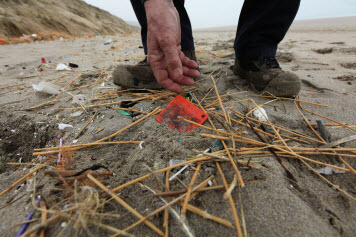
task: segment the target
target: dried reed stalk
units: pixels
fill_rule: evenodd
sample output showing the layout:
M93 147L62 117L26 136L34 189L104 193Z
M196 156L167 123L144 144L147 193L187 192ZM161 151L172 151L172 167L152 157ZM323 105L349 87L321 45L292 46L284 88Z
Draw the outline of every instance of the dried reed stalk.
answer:
M299 108L296 101L294 101L295 106L300 114L303 118L305 122L306 122L308 126L313 132L320 140L322 143L326 144L326 141L318 134L320 133L317 133L313 127L309 122L302 112Z
M88 113L85 107L85 106L76 96L69 92L66 93L68 94L75 100L76 100L85 112L86 113Z
M124 229L124 231L127 231L133 228L149 218L155 215L169 207L174 204L186 197L187 194L183 194L165 205L157 209L139 221ZM208 183L214 176L212 176L207 179L203 181L203 182L196 186L192 189L192 192L194 192L200 188Z
M48 225L49 224L56 220L57 220L62 217L64 217L60 214L58 214L48 219L44 222L35 226L27 231L22 235L20 236L22 237L26 237L31 235L38 230L42 229L47 227Z
M212 158L208 157L194 157L193 159L171 166L155 171L156 174L182 166L193 163L197 162L202 161L210 160ZM145 175L130 181L117 187L113 189L112 188L112 192L116 192L124 188L141 181L153 176L153 174L151 173Z
M36 172L44 166L46 165L44 164L42 165L41 165L18 180L9 187L0 193L0 197L8 192L18 185L20 183L30 176L34 173Z
M182 229L188 237L194 237L194 235L187 224L184 221L182 224ZM172 213L172 216L176 218L179 222L180 219L179 214L170 206L166 208L165 211L168 210ZM152 189L146 185L140 184L139 182L139 184L141 187L146 189L150 191L154 194L156 194L156 192ZM166 205L168 204L166 200L161 197L158 198ZM113 235L112 237L114 237Z
M31 110L35 109L40 108L47 105L53 104L57 101L52 100L50 101L48 101L38 105L25 109L27 110Z
M336 123L341 126L349 129L356 132L356 129L349 126L344 123L339 122L335 120L322 115L320 115L311 111L307 110L303 107L301 103L299 103L300 108L304 111L316 116L326 119L335 123ZM302 102L306 103L303 101L302 101Z
M237 178L235 174L232 182L230 186L226 191L223 197L225 198L223 199L228 199L231 195L231 193L236 186L237 184Z
M237 231L237 235L238 237L242 237L243 236L240 224L238 215L237 214L235 205L231 195L228 196L228 197L230 205L232 209L233 215L235 222L235 226ZM225 178L224 174L220 166L219 162L216 162L216 165L217 167L223 182L225 189L228 190L228 185Z
M55 98L53 101L57 101L60 95L70 86L74 83L76 79L77 79L82 75L80 74L78 75L76 76L78 77L76 77L63 88L60 92Z
M167 196L172 196L186 193L187 191L187 189L183 190L179 190L175 191L164 192L153 194L154 197ZM218 185L210 187L202 188L196 191L197 192L207 191L212 190L216 190L224 188L224 186L222 185Z
M245 186L244 182L238 169L224 141L222 141L222 143L227 154L234 169L236 173L239 180L239 184L243 187ZM211 125L219 136L221 131L216 130L216 128L209 117L208 116L208 120ZM206 113L206 112L199 101L195 96L193 93L193 96L197 102L199 107ZM229 136L233 134L228 134ZM239 136L238 134L237 136Z
M164 214L164 219L163 226L165 229L165 237L169 237L169 210L167 209L165 209ZM166 171L165 188L167 192L169 192L170 186L169 184L170 170L168 170Z
M219 103L224 115L225 119L225 120L228 124L228 118L227 120L226 112L221 100L219 93L217 89L216 84L212 75L211 78L215 92L216 92L216 95L218 99Z
M13 92L20 91L26 89L31 88L31 86L27 87L25 87L12 90L0 93L0 95L7 94Z
M14 87L20 86L25 84L27 83L19 83L21 84L17 84L8 86L0 87L0 90Z
M40 206L42 210L41 213L41 223L42 225L47 221L48 215L46 203L44 199L42 197L40 201ZM40 233L40 237L45 237L45 228L43 228Z
M120 130L110 135L99 140L93 143L98 143L104 141L108 139L116 136L126 130L134 126L144 120L158 113L160 108L161 107L158 107L155 109L147 115L139 119L131 124Z
M119 110L130 111L143 114L147 114L146 115L150 113L148 113L143 111L127 108L115 108L113 109Z
M115 194L110 191L110 190L94 177L90 174L89 174L86 176L98 186L110 195L116 201L135 216L141 220L143 220L144 223L158 234L161 236L164 236L164 233L151 222L147 220L147 218L144 219L144 217L129 205ZM126 232L126 230L123 231Z
M81 134L87 127L94 119L98 112L96 110L94 114L92 117L84 126L78 133L74 138L75 139L77 139ZM84 109L86 112L85 108Z
M42 148L42 150L50 150L48 151L44 151L34 152L33 154L34 156L41 155L45 155L57 153L61 150L59 149L67 149L71 151L79 150L80 149L84 149L93 146L103 145L122 144L138 144L142 142L140 141L120 141L116 142L98 142L86 144L74 145L60 147L48 148Z
M352 196L342 189L335 185L324 177L318 172L305 162L303 158L306 158L297 154L291 149L289 147L284 141L279 134L271 122L267 119L267 120L274 131L279 138L279 139L283 141L283 143L288 150L289 150L290 154L295 156L299 158L299 160L311 170L317 175L321 178L326 182L345 195L355 201L356 201L356 198ZM289 152L282 149L278 149L286 152ZM252 102L254 102L253 99ZM257 106L256 103L255 105Z
M259 97L272 98L276 98L280 100L290 100L294 101L301 102L314 105L324 107L329 107L331 106L327 106L322 104L310 102L297 99L288 98L282 97L271 96L261 95L249 95L252 96Z
M290 131L282 127L273 125L275 128L280 130L286 132L295 136L304 138L308 140L316 142L321 143L320 141L312 138L305 135ZM258 123L264 124L270 126L272 126L269 123L260 121L256 119L249 117L247 117L247 119ZM238 115L242 118L244 118L244 115L238 112L239 111L232 110L234 113Z
M235 229L235 228L232 224L232 223L224 219L220 218L208 213L207 211L204 211L190 204L187 204L187 210L188 210L194 213L203 217L203 218L208 219L223 225L233 229ZM180 205L183 206L182 202L179 202Z
M194 185L196 179L200 170L201 166L202 163L198 163L198 165L196 169L188 187L188 188L184 202L182 206L181 216L181 220L183 220L185 219L186 209L187 211L187 206L189 199L190 198L192 189Z

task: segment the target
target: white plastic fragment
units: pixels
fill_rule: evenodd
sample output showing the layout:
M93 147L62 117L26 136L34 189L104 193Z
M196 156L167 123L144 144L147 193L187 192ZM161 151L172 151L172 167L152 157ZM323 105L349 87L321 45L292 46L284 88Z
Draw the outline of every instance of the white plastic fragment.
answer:
M32 34L31 36L34 38L38 37L37 36L37 34Z
M187 160L179 160L171 159L170 161L170 165L168 166L171 166L179 164L184 162Z
M86 102L86 97L84 95L80 94L74 96L82 103L85 104ZM75 104L80 104L78 101L73 98L72 103Z
M204 153L210 153L211 152L211 148L209 148L205 150ZM199 157L203 156L203 154L198 154L197 157Z
M332 175L334 173L345 173L346 171L341 170L326 166L327 167L319 168L321 169L316 169L316 170L319 174ZM342 168L346 168L345 167L344 163Z
M61 63L57 65L56 70L60 71L63 70L67 70L68 71L72 69L70 68L66 65L62 63Z
M169 181L170 181L174 180L177 176L185 170L190 164L185 165L181 170L180 170L170 178L169 177Z
M75 144L79 141L77 140L73 140L72 143Z
M64 228L68 225L67 224L66 222L62 222L61 225L62 228Z
M57 124L59 125L59 129L62 130L68 127L73 128L73 126L68 124L66 124L60 123L62 124Z
M56 85L53 84L49 82L43 81L41 81L38 85L34 84L32 84L33 89L37 92L40 92L53 95L56 95L60 93L60 88Z
M71 114L71 117L77 117L81 115L84 111L80 110L80 111L75 112Z
M139 148L142 149L143 149L143 146L142 146L144 142L145 141L141 141L139 144Z
M268 117L266 111L261 107L257 107L253 112L253 116L259 120L259 121L263 122L267 122Z

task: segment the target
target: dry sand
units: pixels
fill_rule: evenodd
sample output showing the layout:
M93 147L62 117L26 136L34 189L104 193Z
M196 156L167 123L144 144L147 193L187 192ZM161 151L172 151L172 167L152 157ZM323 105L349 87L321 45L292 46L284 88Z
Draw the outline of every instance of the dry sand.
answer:
M285 160L286 165L296 178L299 184L292 183L283 178L284 170L272 156L253 157L253 161L258 162L267 169L240 169L245 181L263 180L256 183L247 184L241 191L241 198L244 211L248 236L354 236L356 232L356 202L337 191L295 159ZM279 47L278 57L283 68L295 72L303 81L303 89L300 95L301 99L330 106L326 108L317 106L305 105L308 109L341 122L355 125L356 83L356 17L296 22ZM0 190L4 190L28 172L23 166L4 165L8 162L31 162L33 148L56 145L61 135L69 145L77 133L91 117L93 110L78 117L70 117L73 112L54 109L75 106L67 93L63 94L55 105L31 111L24 110L52 99L28 89L1 95L0 183ZM54 70L54 66L45 69L40 77L33 67L38 67L42 57L54 64L70 62L80 64L77 73L108 67L114 63L131 64L143 58L139 35L134 35L1 46L0 63L0 87L22 83L28 85L63 76L64 81L57 81L63 87L77 76L72 72L59 72ZM166 166L170 159L186 159L195 155L191 149L206 150L214 140L200 137L207 130L197 129L187 134L182 134L157 123L154 118L150 118L112 140L139 140L146 141L142 150L137 144L113 145L87 150L82 150L75 154L76 160L69 168L82 169L98 163L107 167L116 174L112 177L102 179L108 187L113 188L150 172ZM233 55L232 43L235 32L229 29L218 31L199 31L194 33L202 72L220 68L214 75L215 79L219 79L218 86L220 94L232 93L242 90L246 92L234 96L234 100L251 98L263 104L267 99L249 96L253 94L245 81L236 77L229 68L232 64L233 56L219 58L212 55ZM21 224L33 208L31 194L25 187L19 186L0 198L0 236L13 236L19 231ZM291 101L272 103L265 108L272 123L315 137L309 129ZM132 119L119 113L111 107L100 107L98 116L79 139L92 133L99 128L105 129L87 141L94 141L111 134L132 123ZM221 198L224 192L220 190L198 195L191 203L196 206L233 223L233 216L228 202ZM149 214L161 205L146 191L134 185L120 191L120 196L143 215ZM235 231L188 212L187 219L196 236L237 236ZM56 179L44 177L42 171L37 176L37 194L43 194L51 208L65 197L65 193L54 190ZM113 201L104 210L121 214L120 219L112 218L102 222L121 229L135 222L135 218ZM356 176L350 173L343 173L324 177L356 197ZM78 233L69 225L65 228L60 227L61 221L49 226L47 236L86 236L90 234L82 230ZM111 79L100 85L74 90L74 94L84 94L88 100L101 91L114 86ZM144 100L133 107L148 112L160 105L165 106L168 102ZM198 178L197 183L212 174L216 175L218 183L222 183L215 166L204 166ZM333 140L355 134L350 129L328 128ZM154 232L141 224L130 233L139 236L155 236ZM171 236L185 236L173 218L170 224ZM229 184L232 180L234 172L230 164L224 163L222 167ZM98 236L108 236L113 233L92 226L89 231ZM332 157L319 156L314 159L341 166L339 161ZM185 172L180 178L184 184L188 185L194 171ZM196 93L200 99L204 96L206 88L212 83L208 80L200 83L204 88ZM87 74L77 84L86 85L96 80ZM66 123L75 126L59 132L57 123ZM155 179L151 178L143 183L161 189ZM153 218L152 222L161 227L163 214ZM172 181L172 190L185 188L177 181ZM106 102L136 98L125 95ZM306 113L307 117L312 123L321 118ZM239 211L237 188L232 194ZM236 110L246 112L245 108L235 102ZM347 162L356 167L356 160L349 158ZM356 142L348 142L346 147L356 147ZM251 131L238 127L254 137ZM103 44L110 39L114 40L108 45ZM163 175L158 175L160 182L164 180ZM218 128L223 127L214 120ZM284 104L286 111L281 110ZM36 76L22 79L27 76Z

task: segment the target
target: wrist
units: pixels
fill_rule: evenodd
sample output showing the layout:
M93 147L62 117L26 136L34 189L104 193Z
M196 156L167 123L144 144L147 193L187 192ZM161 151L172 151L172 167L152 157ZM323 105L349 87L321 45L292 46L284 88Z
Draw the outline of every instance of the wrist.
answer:
M173 2L173 0L141 0L142 4L143 3L146 10L147 11L148 9L146 8L157 7L174 7L175 9Z

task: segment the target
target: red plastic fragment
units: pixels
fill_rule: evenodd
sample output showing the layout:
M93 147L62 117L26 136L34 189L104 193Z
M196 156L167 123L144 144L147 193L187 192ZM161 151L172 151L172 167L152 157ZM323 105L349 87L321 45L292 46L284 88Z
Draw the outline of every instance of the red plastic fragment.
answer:
M41 63L46 63L46 59L45 58L41 58Z
M199 126L184 121L178 118L181 117L193 121L197 123L202 124L208 119L208 115L201 110L192 103L187 100L179 95L169 103L161 112L156 118L159 123L163 123L168 125L172 129L182 132L189 132L193 130Z

